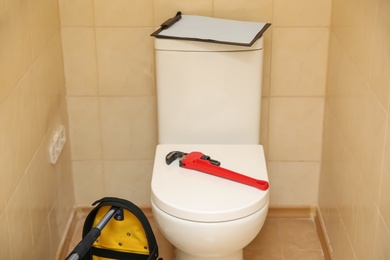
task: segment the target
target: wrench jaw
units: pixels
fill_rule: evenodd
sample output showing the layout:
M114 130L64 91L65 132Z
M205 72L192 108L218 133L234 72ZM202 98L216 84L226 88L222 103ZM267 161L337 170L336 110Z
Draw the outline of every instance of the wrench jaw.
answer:
M219 166L220 166L221 163L219 161L209 158L211 157L200 153L194 153L195 152L189 154L179 151L171 151L171 152L167 154L165 159L167 164L168 165L169 165L174 161L177 159L179 159L179 163L180 167L186 166L185 165L185 163L183 161L190 158L186 158L187 155L190 155L191 159L195 154L197 155L199 154L200 158L196 158L202 160L209 161L212 165Z
M165 159L167 164L168 165L169 165L174 161L177 159L180 159L180 164L182 160L186 155L188 154L183 152L177 151L171 151L171 152L167 154Z

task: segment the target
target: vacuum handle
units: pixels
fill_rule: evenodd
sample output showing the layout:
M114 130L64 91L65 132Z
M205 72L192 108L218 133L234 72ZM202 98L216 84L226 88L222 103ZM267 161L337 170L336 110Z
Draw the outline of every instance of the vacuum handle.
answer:
M109 210L98 223L97 225L90 230L87 234L79 243L69 255L66 259L67 260L78 260L82 258L89 250L100 235L103 229L112 218L121 208L119 207L112 206Z
M97 239L100 236L101 232L98 228L94 227L89 232L83 239L75 248L72 252L71 255L66 258L66 260L78 260L82 258L89 250L93 244Z

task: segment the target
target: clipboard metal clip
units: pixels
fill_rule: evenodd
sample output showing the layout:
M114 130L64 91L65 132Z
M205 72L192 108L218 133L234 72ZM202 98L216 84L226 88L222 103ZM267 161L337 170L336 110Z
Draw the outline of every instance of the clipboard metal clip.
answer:
M169 28L171 26L182 18L182 14L179 10L176 15L174 17L170 18L163 23L161 25L162 28L165 29Z
M160 28L149 36L157 36L161 31L166 29L173 25L174 24L182 18L182 14L181 11L178 11L174 17L170 18L160 25Z

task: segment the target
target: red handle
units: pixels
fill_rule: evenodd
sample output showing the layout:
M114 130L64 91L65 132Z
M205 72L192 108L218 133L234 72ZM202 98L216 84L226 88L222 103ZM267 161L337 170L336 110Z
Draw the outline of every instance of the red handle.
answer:
M269 187L269 183L266 181L253 178L218 166L211 164L210 161L202 159L203 154L199 152L191 152L183 157L181 161L181 166L184 168L191 169L203 172L223 178L227 179L255 187L261 190L267 190Z

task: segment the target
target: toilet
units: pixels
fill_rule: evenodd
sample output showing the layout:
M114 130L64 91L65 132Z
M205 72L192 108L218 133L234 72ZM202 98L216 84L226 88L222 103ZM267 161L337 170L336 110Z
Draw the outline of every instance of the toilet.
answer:
M151 204L155 220L161 232L176 248L176 260L243 260L243 249L257 236L263 225L268 211L269 197L269 189L263 190L249 185L196 170L182 167L181 161L184 156L180 156L168 165L166 161L167 155L175 150L184 153L199 152L221 163L220 167L257 179L268 181L268 177L263 148L259 143L260 133L260 115L263 51L263 38L259 39L250 47L206 42L155 38L155 47L158 123L158 140L151 183Z

